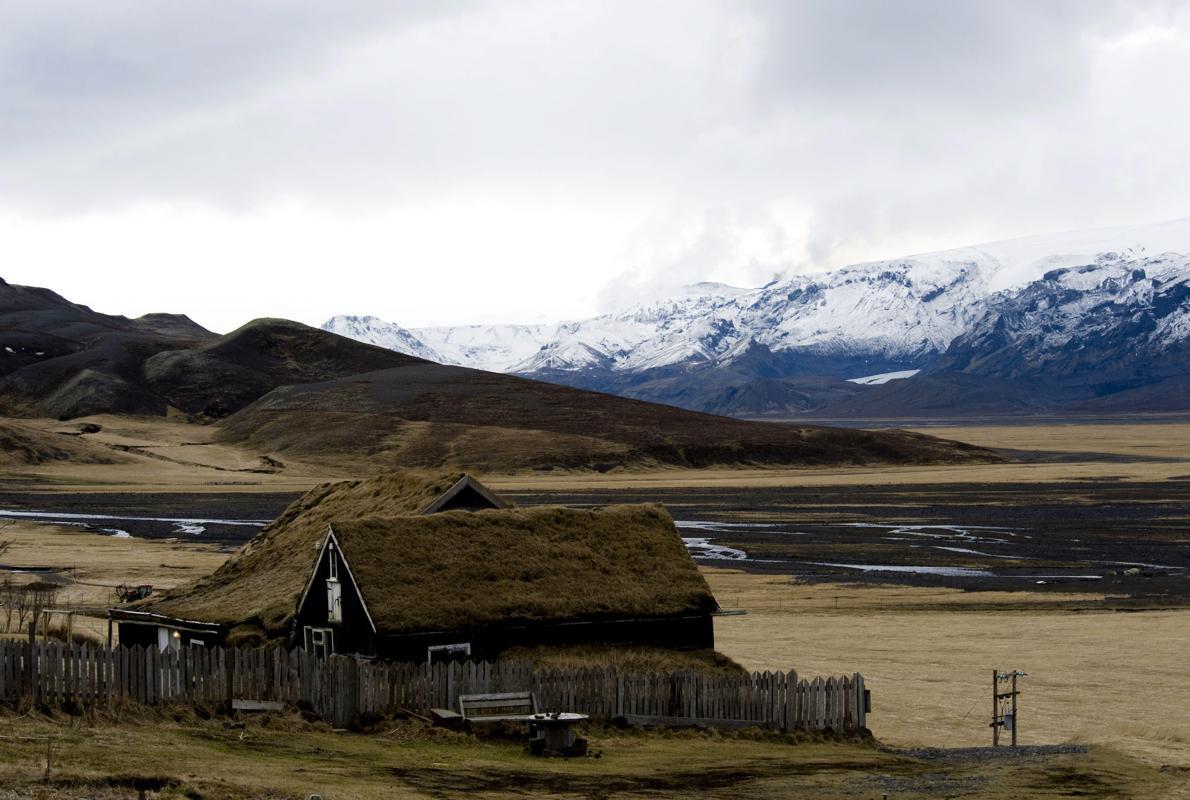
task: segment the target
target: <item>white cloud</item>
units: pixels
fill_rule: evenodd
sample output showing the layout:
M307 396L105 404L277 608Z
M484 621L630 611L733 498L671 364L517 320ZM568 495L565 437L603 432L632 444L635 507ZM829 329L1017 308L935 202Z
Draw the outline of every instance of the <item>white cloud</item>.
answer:
M7 11L0 43L0 274L13 281L41 284L110 312L185 311L220 331L266 313L315 323L335 312L371 312L407 325L573 317L684 281L764 282L774 271L797 271L1035 232L1185 217L1190 100L1180 85L1190 70L1190 12L1175 3L824 0L820 2L422 3L138 3L44 3Z

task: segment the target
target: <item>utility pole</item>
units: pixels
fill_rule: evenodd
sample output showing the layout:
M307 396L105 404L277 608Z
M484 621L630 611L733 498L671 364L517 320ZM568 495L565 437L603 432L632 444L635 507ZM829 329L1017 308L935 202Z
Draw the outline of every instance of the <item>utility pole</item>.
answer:
M999 746L1001 728L1006 729L1011 735L1010 745L1015 748L1018 743L1018 677L1025 677L1027 673L1017 670L1003 672L993 669L993 714L990 726L993 732L993 746ZM1001 685L1007 685L1007 690L1002 690Z

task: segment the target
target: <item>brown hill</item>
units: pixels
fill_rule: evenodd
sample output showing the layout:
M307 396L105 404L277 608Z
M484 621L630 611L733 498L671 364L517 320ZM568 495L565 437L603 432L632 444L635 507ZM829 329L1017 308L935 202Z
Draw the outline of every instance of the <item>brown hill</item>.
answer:
M143 371L147 386L171 405L189 413L219 418L237 411L276 387L345 377L373 370L405 365L419 360L387 350L333 335L288 320L262 319L253 321L226 335L192 348L159 352L145 361Z
M285 320L260 319L219 337L180 315L152 314L135 320L100 314L44 289L11 286L0 281L0 414L70 418L102 413L160 415L177 408L198 421L219 420L223 439L246 443L259 452L293 456L354 469L405 466L452 466L488 470L573 468L603 470L624 466L793 465L954 463L998 458L988 451L906 432L871 432L741 421L515 377L434 364Z
M261 451L287 453L304 459L343 463L344 459L374 467L450 465L482 471L553 468L606 469L623 466L793 465L954 463L999 459L987 450L902 431L871 431L744 421L498 374L416 361L401 367L336 380L276 389L222 423L224 436Z
M145 385L141 368L144 360L161 351L194 345L215 336L183 316L160 314L133 320L124 317L100 314L83 305L75 304L47 289L9 285L0 278L0 412L12 416L75 417L99 413L164 414L167 404Z

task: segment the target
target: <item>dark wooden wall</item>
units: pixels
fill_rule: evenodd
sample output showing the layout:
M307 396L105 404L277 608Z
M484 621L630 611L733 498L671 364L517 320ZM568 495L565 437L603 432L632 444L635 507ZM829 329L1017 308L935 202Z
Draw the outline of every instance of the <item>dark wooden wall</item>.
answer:
M359 594L336 548L332 550L326 549L315 569L315 578L302 606L297 612L294 645L304 646L304 627L330 628L334 630L335 648L338 653L357 653L369 656L376 655L374 636L364 607L359 598ZM342 586L342 623L332 624L328 622L326 582L329 574L329 561L332 557L338 559L338 579Z

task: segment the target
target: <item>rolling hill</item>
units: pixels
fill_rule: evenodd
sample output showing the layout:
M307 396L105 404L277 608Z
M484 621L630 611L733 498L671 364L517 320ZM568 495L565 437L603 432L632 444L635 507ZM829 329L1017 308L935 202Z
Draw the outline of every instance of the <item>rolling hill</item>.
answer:
M221 337L204 330L183 317L156 315L136 320L100 314L48 291L0 285L0 347L9 358L0 381L0 408L6 415L68 418L90 414L187 414L193 421L218 424L220 437L269 453L366 468L454 465L480 469L610 469L629 466L783 465L957 463L998 458L986 450L906 432L870 432L742 421L511 376L437 364L285 320L259 319Z

